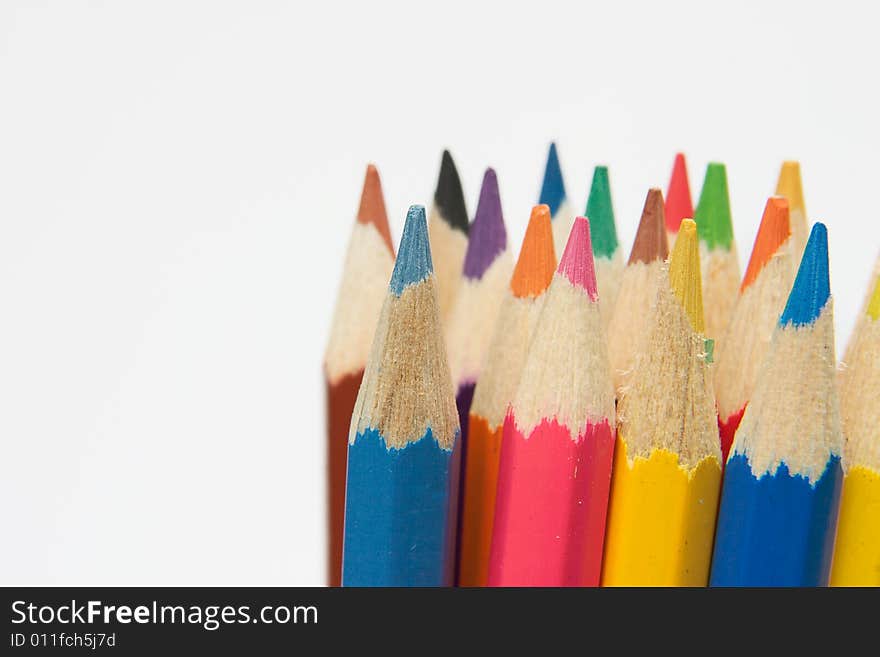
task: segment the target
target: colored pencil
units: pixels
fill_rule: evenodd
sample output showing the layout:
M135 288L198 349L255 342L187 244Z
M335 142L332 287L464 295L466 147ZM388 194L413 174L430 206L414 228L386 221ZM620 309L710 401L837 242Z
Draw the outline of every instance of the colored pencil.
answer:
M602 581L605 586L704 586L708 579L721 473L720 453L714 400L705 345L698 240L693 220L682 220L668 269L668 283L660 284L652 326L629 382L618 405L619 421Z
M767 202L751 255L728 329L715 353L716 363L714 379L719 417L722 457L726 461L733 439L753 390L761 364L764 362L774 329L785 304L794 278L795 270L792 260L788 201L781 197L771 197Z
M507 249L507 239L496 174L490 167L485 173L475 217L470 227L469 240L461 280L452 311L446 324L447 349L461 427L461 479L463 487L467 469L469 414L476 384L487 356L491 337L512 269L512 258ZM458 502L463 505L463 496Z
M740 283L740 267L732 226L726 170L724 164L710 163L707 167L706 174L694 218L697 224L700 241L703 290L703 298L705 306L706 337L717 341L722 338L728 326L737 297Z
M880 586L880 273L874 279L873 292L862 322L858 323L850 359L841 371L841 415L843 430L846 440L844 452L844 475L841 498L839 522L830 581L832 586Z
M507 239L496 173L491 167L485 172L475 217L470 227L468 245L461 280L452 311L446 324L447 350L462 430L462 455L466 454L467 436L467 421L475 385L485 360L501 301L512 270L512 258L507 249ZM463 461L462 468L467 468Z
M614 440L614 398L606 346L601 321L588 220L580 216L575 222L546 299L514 399L504 423L488 581L491 586L564 586L597 585L599 580Z
M435 279L423 206L413 206L409 209L395 265L352 417L349 441L343 565L343 584L347 586L436 586L453 584L459 460L459 425L440 322Z
M828 270L827 234L824 224L814 224L791 292L779 321L753 393L736 434L725 472L711 577L713 586L822 586L827 584L835 532L841 477L842 438L834 373L834 334Z
M665 205L665 215L669 244L673 244L677 236L680 224L683 219L694 217L694 212L685 157L683 153L678 153L675 158L671 175L667 190Z
M615 387L618 397L635 363L636 356L641 350L645 335L648 331L650 314L657 295L657 284L661 280L659 272L668 256L667 225L664 218L664 205L662 193L659 189L650 189L647 195L630 257L622 275L618 299L613 311L608 333L609 355Z
M338 586L341 582L346 465L349 424L384 297L384 292L393 267L394 254L379 175L374 165L368 165L358 212L350 238L324 360L326 391L327 429L326 459L327 463L327 581L330 586Z
M568 201L557 150L556 143L550 142L542 185L538 201L538 205L546 205L550 208L554 237L554 244L556 253L561 253L566 244L574 217L574 213Z
M799 264L809 233L809 223L807 218L803 192L800 165L798 161L785 161L781 166L776 189L776 195L785 197L789 202L792 239L792 250L795 266Z
M458 287L467 248L469 227L467 211L459 175L449 150L444 150L441 161L439 176L429 217L429 234L436 275L441 320L445 320L451 312Z
M600 306L603 322L606 332L616 303L623 269L623 258L617 237L608 170L607 166L595 166L585 214L589 218L598 290L601 300Z
M462 586L485 586L487 582L503 424L507 408L513 400L537 320L544 306L545 293L557 268L549 206L539 205L533 208L509 287L505 293L494 329L486 362L475 387L470 413L466 450L462 508L458 583Z

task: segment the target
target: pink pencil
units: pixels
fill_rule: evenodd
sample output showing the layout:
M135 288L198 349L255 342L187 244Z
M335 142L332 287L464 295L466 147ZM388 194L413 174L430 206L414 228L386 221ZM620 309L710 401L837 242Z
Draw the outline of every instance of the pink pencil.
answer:
M582 586L599 584L614 444L614 393L600 314L588 220L578 216L574 224L558 268L550 286L518 388L504 424L488 582L491 586Z

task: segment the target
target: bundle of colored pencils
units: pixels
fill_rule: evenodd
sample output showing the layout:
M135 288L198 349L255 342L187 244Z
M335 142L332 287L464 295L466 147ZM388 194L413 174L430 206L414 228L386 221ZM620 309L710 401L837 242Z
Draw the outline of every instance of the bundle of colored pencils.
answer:
M328 500L328 584L354 586L880 586L880 258L872 275L861 313L841 363L836 363L826 226L808 223L798 162L783 162L774 195L769 198L742 278L724 164L709 163L696 207L692 200L685 157L676 154L666 195L657 187L648 189L629 259L624 263L616 228L608 166L595 166L582 217L571 208L556 144L551 144L541 185L517 256L510 251L497 174L486 168L472 222L453 158L444 150L432 209L411 205L395 258L378 172L369 165L350 243L326 353Z

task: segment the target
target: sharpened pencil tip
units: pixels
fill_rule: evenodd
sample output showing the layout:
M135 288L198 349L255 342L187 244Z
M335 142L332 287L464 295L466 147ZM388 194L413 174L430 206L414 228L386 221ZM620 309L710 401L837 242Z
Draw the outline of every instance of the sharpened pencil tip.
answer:
M712 162L708 164L699 200L695 212L694 219L697 225L699 237L709 250L722 249L726 251L730 250L734 240L727 179L726 168L724 164Z
M667 191L665 210L667 230L672 233L676 233L682 220L686 218L693 218L694 212L685 157L683 153L677 153L675 159Z
M556 268L556 260L550 212L548 205L542 204L533 207L510 283L512 293L516 298L538 297L548 288Z
M814 323L830 298L830 288L827 237L827 230L824 224L816 223L813 227L802 258L799 269L785 308L779 320L780 326L804 326Z
M581 216L575 219L563 254L557 272L567 277L572 284L584 289L592 301L596 301L598 297L593 251L591 241L590 224L587 218Z
M407 286L419 283L432 274L433 267L428 237L424 206L414 205L409 208L402 236L389 287L391 292L399 297Z
M611 196L608 166L595 166L590 191L586 208L586 216L589 217L594 257L612 259L618 248L615 220Z
M480 196L474 220L471 225L467 249L463 267L463 276L473 280L480 279L492 264L498 255L506 249L507 239L496 172L491 168L487 168L484 175Z
M657 260L665 261L668 256L668 247L663 196L661 189L651 188L648 192L628 263L633 264L640 262L647 264Z
M546 205L550 208L551 219L555 219L560 207L566 199L566 193L556 146L555 142L551 142L549 148L542 186L538 203Z
M799 161L784 161L781 166L776 189L776 195L783 196L788 199L792 211L804 211L805 207L803 193L800 166Z
M744 277L740 287L740 293L750 286L757 278L763 268L785 243L791 235L789 207L788 201L780 196L774 196L767 200L762 218Z
M674 294L682 305L694 330L701 334L705 332L705 327L702 298L702 289L700 265L699 243L697 233L697 227L694 221L690 219L685 219L681 223L670 261L669 270L670 283Z
M363 185L357 217L357 221L362 224L372 224L381 235L391 254L394 255L394 250L389 227L380 176L376 166L372 164L368 164Z
M459 230L467 235L469 230L468 217L461 181L455 164L449 150L444 150L442 155L440 171L434 197L434 203L439 210L442 218L454 229Z

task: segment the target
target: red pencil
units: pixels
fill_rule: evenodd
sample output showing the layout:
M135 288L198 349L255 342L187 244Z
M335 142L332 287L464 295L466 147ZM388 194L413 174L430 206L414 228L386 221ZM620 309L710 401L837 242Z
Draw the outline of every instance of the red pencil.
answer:
M490 586L572 586L595 585L599 582L614 442L614 397L607 351L601 322L588 220L580 216L575 220L566 248L547 294L546 303L537 326L516 395L505 419L488 581Z
M341 582L347 453L349 428L355 403L394 262L394 254L379 175L375 166L371 164L367 168L359 208L350 238L324 362L327 408L327 440L326 447L327 469L327 581L330 586L339 586Z

